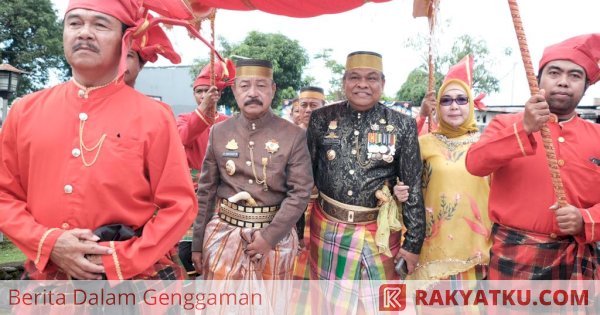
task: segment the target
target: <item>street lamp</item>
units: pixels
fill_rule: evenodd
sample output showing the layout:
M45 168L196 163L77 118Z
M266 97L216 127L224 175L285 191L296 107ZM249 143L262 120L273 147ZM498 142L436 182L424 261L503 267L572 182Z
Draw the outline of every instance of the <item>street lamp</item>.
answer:
M12 94L16 91L19 81L21 75L27 73L14 67L9 64L0 64L0 105L2 105L2 120L6 119L8 108L8 100Z
M2 107L2 119L0 122L0 127L7 116L8 106L8 100L11 94L15 92L17 88L20 76L26 72L18 69L8 64L0 64L0 104ZM0 232L0 243L4 240L3 234Z

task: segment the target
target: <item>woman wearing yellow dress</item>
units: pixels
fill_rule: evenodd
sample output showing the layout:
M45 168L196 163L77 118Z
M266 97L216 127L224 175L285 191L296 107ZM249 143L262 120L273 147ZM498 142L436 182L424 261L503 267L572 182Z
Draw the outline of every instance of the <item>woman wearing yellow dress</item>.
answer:
M481 107L480 98L474 99L472 94L473 60L470 56L465 56L458 64L451 67L439 91L435 105L439 122L437 130L420 137L419 141L423 163L423 194L425 202L427 224L426 229L426 238L420 254L418 266L408 278L412 280L472 280L485 279L489 260L490 238L491 223L488 216L489 179L470 175L465 166L465 157L470 145L478 141L480 134L475 122L474 107ZM433 101L433 94L429 99Z

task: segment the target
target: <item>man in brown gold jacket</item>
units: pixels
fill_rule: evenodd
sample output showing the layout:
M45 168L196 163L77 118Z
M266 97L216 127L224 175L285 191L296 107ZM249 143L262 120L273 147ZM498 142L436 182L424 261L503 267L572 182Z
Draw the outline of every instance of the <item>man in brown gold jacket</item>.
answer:
M192 259L199 274L210 280L275 279L291 279L294 260L298 246L298 238L293 226L306 208L313 183L312 172L305 131L272 113L270 107L276 88L273 78L272 66L270 61L246 59L237 62L237 76L232 89L241 113L212 128L198 188L199 212L195 222L192 249Z

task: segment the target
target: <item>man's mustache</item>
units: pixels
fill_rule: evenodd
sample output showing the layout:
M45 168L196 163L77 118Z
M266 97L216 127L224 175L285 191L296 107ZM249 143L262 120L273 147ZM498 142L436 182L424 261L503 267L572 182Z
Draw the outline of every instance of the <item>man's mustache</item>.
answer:
M83 48L90 50L94 52L99 52L99 48L89 43L78 43L73 46L73 51L76 51Z
M249 99L251 100L247 100L244 104L244 106L245 106L249 105L254 104L262 106L263 104L263 102L259 99Z

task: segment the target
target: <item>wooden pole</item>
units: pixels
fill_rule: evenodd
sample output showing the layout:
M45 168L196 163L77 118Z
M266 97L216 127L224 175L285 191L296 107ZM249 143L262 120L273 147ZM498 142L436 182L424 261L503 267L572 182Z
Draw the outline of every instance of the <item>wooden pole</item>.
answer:
M435 68L433 56L434 52L433 51L434 31L435 27L436 13L438 5L438 0L431 0L429 6L429 14L428 18L429 22L429 32L430 30L429 39L428 62L428 88L427 93L434 91L435 87ZM432 130L432 126L433 114L431 111L428 117L428 131L431 132Z
M517 2L517 0L508 0L514 27L518 41L521 54L525 69L530 90L532 96L539 93L539 88L537 82L537 78L534 72L525 34ZM556 156L556 152L553 145L550 130L547 125L544 125L541 130L541 134L551 176L554 192L560 207L567 205L567 201L562 180L561 180L559 168Z

